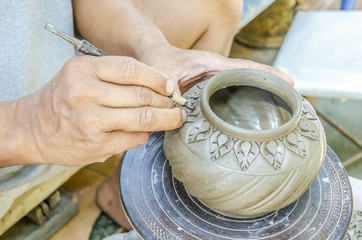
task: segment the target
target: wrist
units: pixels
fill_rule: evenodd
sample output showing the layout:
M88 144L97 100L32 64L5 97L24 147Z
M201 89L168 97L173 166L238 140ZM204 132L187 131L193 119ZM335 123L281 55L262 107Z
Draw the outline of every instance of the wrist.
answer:
M135 49L135 58L140 61L144 63L152 66L153 63L156 62L160 55L169 50L173 48L167 41L168 40L157 38L142 38L138 43L136 48Z
M33 140L32 132L30 130L30 125L29 118L31 113L24 103L28 101L23 98L17 100L9 101L0 103L0 111L2 116L0 122L2 129L0 129L0 167L3 167L15 165L23 165L38 164L42 162L34 141Z

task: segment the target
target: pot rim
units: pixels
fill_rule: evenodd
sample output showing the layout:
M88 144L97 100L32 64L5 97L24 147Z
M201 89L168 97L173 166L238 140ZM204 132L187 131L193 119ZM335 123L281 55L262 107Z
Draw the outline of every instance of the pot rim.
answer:
M225 134L236 138L255 141L264 141L279 138L282 136L286 135L294 129L300 121L302 110L302 103L300 94L287 82L276 76L260 70L241 68L239 69L234 69L221 72L212 77L206 84L201 93L200 102L202 112L205 117L216 129ZM209 104L209 99L216 91L230 86L250 86L265 90L274 94L281 98L289 106L292 111L292 116L288 121L279 127L266 130L253 130L237 127L224 121L213 112Z

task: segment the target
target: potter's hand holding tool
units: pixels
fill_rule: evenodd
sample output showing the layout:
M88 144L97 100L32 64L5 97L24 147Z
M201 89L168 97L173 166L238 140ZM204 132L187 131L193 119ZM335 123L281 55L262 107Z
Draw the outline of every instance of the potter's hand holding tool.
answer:
M15 165L54 164L60 165L75 166L85 165L96 162L102 162L111 156L139 146L147 142L151 131L163 131L178 128L185 122L186 116L185 110L175 106L169 97L175 90L175 83L160 71L129 57L117 56L111 56L95 57L87 55L73 57L67 60L59 71L43 86L33 93L18 99L1 102L0 107L1 112L6 112L0 119L0 123L7 127L0 131L1 139L10 144L0 144L0 167Z
M86 40L85 39L81 40L71 36L54 27L54 26L50 24L46 24L48 25L45 25L45 29L57 35L66 40L75 46L79 52L81 52L85 54L96 56L105 56L105 54L90 43ZM185 107L191 110L194 110L194 106L186 99L174 92L173 94L169 96L172 101L177 104L183 107Z

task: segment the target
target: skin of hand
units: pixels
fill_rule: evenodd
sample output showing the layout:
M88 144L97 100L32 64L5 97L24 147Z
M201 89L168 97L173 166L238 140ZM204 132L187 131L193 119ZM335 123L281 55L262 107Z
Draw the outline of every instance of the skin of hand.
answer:
M147 142L150 131L168 130L180 127L186 118L185 111L173 105L172 101L167 96L173 93L175 87L173 81L159 71L128 57L120 57L110 56L104 57L78 56L67 61L55 77L46 85L31 95L12 101L0 103L0 110L9 113L0 118L1 125L10 127L0 130L0 167L19 164L41 164L82 165L103 161L112 155L138 146Z
M275 75L283 79L293 86L294 86L294 81L287 75L281 71L271 66L262 64L249 60L228 58L216 53L197 50L185 50L170 46L171 45L160 43L149 46L149 49L140 56L141 61L160 70L166 74L178 84L181 93L183 93L197 83L201 82L210 78L214 75L221 71L238 68L245 68L261 70Z
M220 71L236 68L249 68L256 69L268 72L278 76L290 83L294 85L293 81L290 77L273 67L242 59L231 59L214 52L199 50L186 50L171 45L168 41L171 37L164 34L151 18L142 0L126 0L122 1L112 0L99 1L93 0L73 0L74 13L75 17L76 27L84 37L108 54L117 55L124 55L131 56L144 63L160 70L166 74L177 83L182 93L198 82L208 79ZM191 42L188 47L191 48L197 46L203 49L207 49L211 47L201 47L198 41L202 36L195 34L190 36ZM185 31L180 31L173 39L180 38ZM217 38L218 33L207 40L210 41ZM196 26L198 22L194 22L191 26ZM183 26L181 23L179 27Z

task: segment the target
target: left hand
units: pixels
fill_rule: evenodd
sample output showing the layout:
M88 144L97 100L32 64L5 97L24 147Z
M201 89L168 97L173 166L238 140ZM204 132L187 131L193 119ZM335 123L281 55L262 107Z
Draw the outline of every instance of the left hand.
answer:
M226 70L238 68L245 68L261 70L277 76L283 79L293 86L294 86L294 81L287 75L281 71L271 66L258 63L253 61L241 59L233 59L225 57L216 53L197 50L185 50L173 47L169 45L155 45L142 57L141 61L162 71L172 79L178 83L179 89L182 94L196 84L210 78L219 72Z

